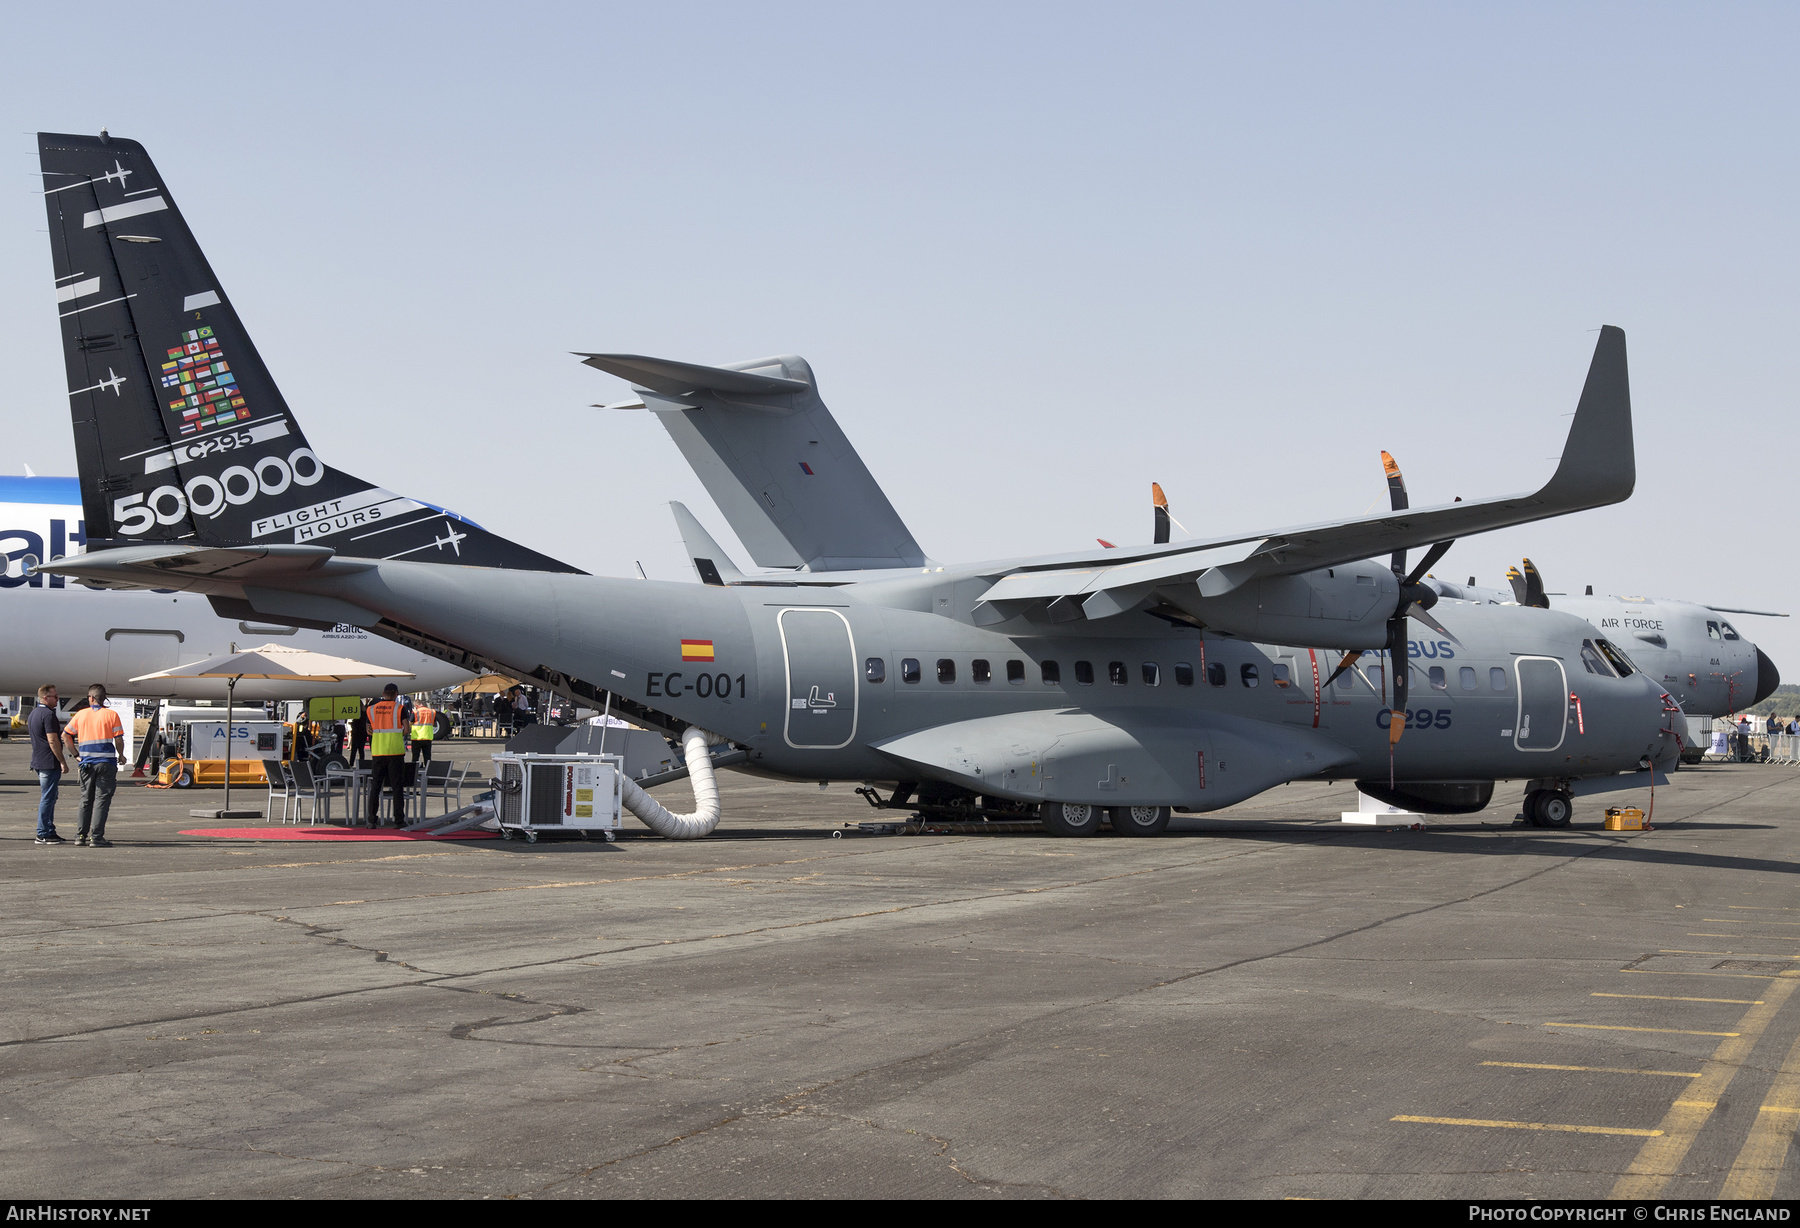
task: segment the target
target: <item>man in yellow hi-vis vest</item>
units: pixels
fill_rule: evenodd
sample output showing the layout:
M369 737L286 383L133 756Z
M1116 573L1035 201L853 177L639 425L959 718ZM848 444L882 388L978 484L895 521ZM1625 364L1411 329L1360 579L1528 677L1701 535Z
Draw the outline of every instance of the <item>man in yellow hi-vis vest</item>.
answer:
M398 696L397 685L389 683L384 689L382 699L369 705L366 712L369 730L371 777L369 781L367 812L368 825L372 828L379 827L379 801L382 788L386 785L391 791L394 826L402 826L405 821L405 763L406 711Z
M410 728L413 762L416 770L419 764L430 761L438 713L426 702L413 705Z

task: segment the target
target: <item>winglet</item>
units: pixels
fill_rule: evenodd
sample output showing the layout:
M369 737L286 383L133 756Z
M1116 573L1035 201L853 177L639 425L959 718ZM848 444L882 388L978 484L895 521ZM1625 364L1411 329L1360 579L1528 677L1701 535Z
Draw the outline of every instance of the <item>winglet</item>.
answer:
M706 530L682 503L672 501L670 505L686 550L702 583L715 586L722 586L744 580L743 574L722 550Z
M1554 503L1570 502L1578 507L1594 507L1620 502L1630 497L1635 485L1635 462L1625 333L1616 326L1603 326L1557 471L1540 493Z

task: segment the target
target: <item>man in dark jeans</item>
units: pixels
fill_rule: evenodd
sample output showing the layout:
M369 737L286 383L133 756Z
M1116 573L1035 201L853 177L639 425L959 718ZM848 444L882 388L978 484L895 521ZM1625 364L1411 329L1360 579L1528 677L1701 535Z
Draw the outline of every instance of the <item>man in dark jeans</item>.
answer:
M60 845L66 843L58 834L55 827L54 814L61 779L68 767L63 752L61 723L57 716L58 695L54 684L44 684L37 691L38 702L28 718L28 734L32 749L31 767L37 774L40 786L40 799L35 843L39 845Z

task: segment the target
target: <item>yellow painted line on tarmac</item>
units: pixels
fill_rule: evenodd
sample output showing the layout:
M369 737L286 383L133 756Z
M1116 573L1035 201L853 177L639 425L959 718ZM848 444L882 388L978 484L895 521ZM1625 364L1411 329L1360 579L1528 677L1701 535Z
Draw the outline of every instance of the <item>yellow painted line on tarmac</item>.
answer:
M1696 937L1718 937L1742 939L1781 941L1791 941L1800 935L1752 934L1743 932L1723 933L1697 932L1690 932L1685 936Z
M1661 1134L1662 1130L1551 1123L1403 1115L1393 1116L1389 1121L1459 1126L1517 1129L1590 1134L1653 1137Z
M1755 958L1793 961L1800 958L1800 956L1776 955L1764 953L1755 953L1731 951L1714 951L1671 949L1662 949L1657 953L1668 954L1690 954L1708 956L1731 956L1741 958ZM1712 936L1710 935L1690 935L1694 936Z
M1737 1024L1739 1034L1725 1038L1702 1066L1701 1077L1688 1084L1685 1095L1673 1102L1661 1122L1660 1136L1646 1141L1628 1169L1611 1188L1611 1199L1651 1199L1660 1197L1674 1174L1680 1169L1700 1130L1706 1125L1716 1105L1770 1023L1800 983L1800 972L1789 971L1771 979L1763 1004L1751 1006Z
M1704 1031L1619 1025L1601 1025L1563 1022L1547 1022L1542 1026L1594 1030L1612 1030L1645 1033L1671 1034L1719 1037L1735 1037L1741 1035L1737 1032Z
M1726 908L1735 910L1776 911L1800 911L1800 909L1796 909L1791 907L1773 906L1749 906L1733 905Z
M1621 968L1619 972L1650 975L1695 976L1722 977L1729 979L1748 979L1777 980L1784 974L1765 974L1733 973L1706 971L1689 971L1654 969Z
M1772 1197L1777 1179L1785 1164L1791 1142L1800 1119L1800 1039L1796 1039L1766 1095L1748 1135L1720 1191L1720 1199L1768 1199Z
M1495 1061L1483 1061L1481 1065L1486 1066L1543 1070L1646 1075L1692 1078L1698 1078L1701 1072L1679 1072L1647 1069L1595 1067L1587 1066Z
M1712 918L1703 917L1701 921L1709 923L1758 924L1800 926L1800 921L1779 921L1771 919L1746 919Z
M1693 997L1610 993L1598 992L1589 995L1596 997L1625 999L1675 1001L1727 1004L1761 1005L1763 1000L1751 1000Z

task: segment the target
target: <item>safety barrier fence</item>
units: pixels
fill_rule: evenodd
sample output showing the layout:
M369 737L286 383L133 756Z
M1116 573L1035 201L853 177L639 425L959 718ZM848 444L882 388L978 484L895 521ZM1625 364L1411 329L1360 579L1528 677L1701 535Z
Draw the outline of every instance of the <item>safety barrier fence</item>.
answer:
M1757 762L1788 766L1800 766L1800 735L1783 733L1741 733L1734 728L1722 727L1714 730L1711 743L1703 759L1708 762Z

